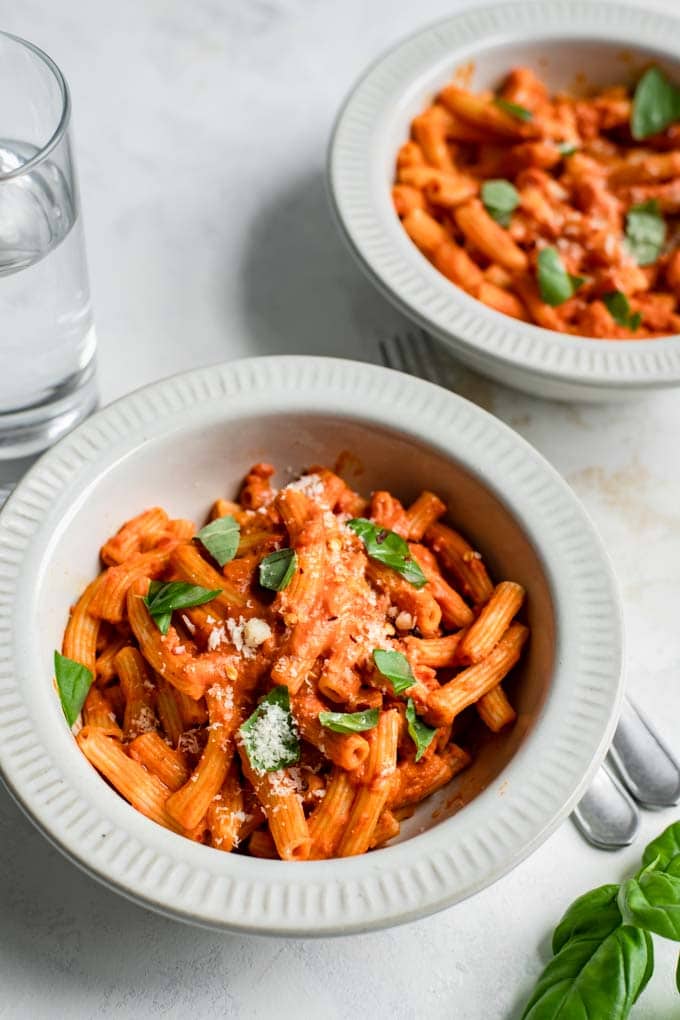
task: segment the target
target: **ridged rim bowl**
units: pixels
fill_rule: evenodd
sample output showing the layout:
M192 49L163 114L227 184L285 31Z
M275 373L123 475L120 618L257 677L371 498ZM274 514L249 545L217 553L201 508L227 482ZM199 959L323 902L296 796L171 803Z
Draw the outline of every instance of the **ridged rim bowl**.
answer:
M361 267L390 300L481 371L491 362L542 379L592 387L642 390L680 384L680 335L654 340L616 342L568 336L515 320L483 305L447 280L421 255L400 226L392 208L385 168L393 167L397 148L386 139L400 104L435 67L442 66L441 84L450 79L453 69L498 46L543 39L548 51L552 40L574 39L576 52L579 39L618 45L633 53L640 50L678 63L672 43L680 34L680 20L654 10L588 0L532 0L471 9L425 27L401 42L372 64L351 91L336 120L329 147L327 173L331 201L338 226Z
M377 366L325 358L269 357L231 362L187 372L143 388L101 410L48 452L22 480L0 515L0 773L17 802L54 845L98 880L144 905L185 921L248 933L309 936L359 932L407 921L448 906L487 886L534 850L572 809L600 763L613 733L622 689L622 633L616 585L603 547L579 501L553 468L518 435L485 411L439 387ZM174 450L181 451L182 436L248 417L302 414L335 416L411 438L460 464L495 495L522 526L540 558L552 594L557 643L551 687L535 727L502 773L503 797L494 783L456 816L403 843L358 858L294 864L224 854L167 832L132 809L95 774L75 745L50 685L52 644L42 636L36 601L65 528L113 470L123 479L134 454L147 444L171 435Z

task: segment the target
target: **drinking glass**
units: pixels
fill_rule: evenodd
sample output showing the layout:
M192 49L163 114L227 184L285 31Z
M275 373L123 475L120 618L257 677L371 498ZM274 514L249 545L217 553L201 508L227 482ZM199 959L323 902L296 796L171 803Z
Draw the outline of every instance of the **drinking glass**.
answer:
M0 479L6 479L10 462L21 464L67 432L96 406L95 359L96 340L92 317L82 221L69 128L71 108L69 89L61 72L49 56L27 41L0 31L0 469Z

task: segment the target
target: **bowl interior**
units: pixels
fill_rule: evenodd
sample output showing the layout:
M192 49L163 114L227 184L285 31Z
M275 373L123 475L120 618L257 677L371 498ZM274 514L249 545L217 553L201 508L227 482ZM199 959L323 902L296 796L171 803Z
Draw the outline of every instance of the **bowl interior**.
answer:
M59 647L68 607L98 569L98 547L123 521L147 507L160 504L173 516L189 517L201 523L215 497L234 497L249 465L265 459L278 466L277 483L283 483L312 464L343 465L339 470L351 485L365 493L386 487L408 503L424 488L435 489L450 506L450 520L482 551L493 578L518 580L529 591L526 613L533 635L526 655L508 689L519 716L513 729L488 740L479 724L472 725L466 739L479 748L473 766L423 805L403 827L400 840L431 827L466 804L499 775L531 731L550 684L555 650L555 615L550 588L540 558L518 520L487 487L443 452L390 430L329 415L245 416L206 428L191 424L143 443L139 448L111 465L63 516L59 529L52 534L41 568L32 606L25 608L41 621L39 636L45 683L37 694L27 690L27 697L50 697L54 702L48 725L66 727L51 684L53 648ZM99 799L118 796L100 780L74 746L72 768L77 769L80 784Z

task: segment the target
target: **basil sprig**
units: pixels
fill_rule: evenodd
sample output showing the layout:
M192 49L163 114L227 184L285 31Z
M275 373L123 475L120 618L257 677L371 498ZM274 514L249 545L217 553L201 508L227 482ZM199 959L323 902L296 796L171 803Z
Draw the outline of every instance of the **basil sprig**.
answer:
M603 295L602 299L614 321L625 328L634 331L638 329L643 318L639 312L631 313L630 305L627 296L623 293L619 291L613 291Z
M214 520L202 528L195 537L218 563L221 567L232 560L236 554L240 539L240 527L233 515L227 515Z
M80 713L94 678L92 672L82 664L64 656L55 650L54 655L54 662L55 676L63 711L70 728L74 724Z
M640 266L644 266L654 263L659 255L666 239L666 223L660 212L659 205L657 199L652 199L645 202L632 206L626 216L626 225L625 238L626 248Z
M374 728L379 722L379 708L374 708L354 713L320 712L318 716L319 720L324 727L336 732L345 734L350 733L367 731Z
M297 554L292 548L284 548L271 553L262 560L259 565L259 580L261 585L269 590L280 591L286 588L290 582L297 567Z
M382 528L366 518L356 518L347 522L347 527L354 531L362 540L369 557L393 569L407 580L416 588L421 588L427 583L427 579L416 561L411 556L407 541L391 530Z
M395 694L401 694L415 685L416 681L406 656L397 651L378 649L374 649L372 654L373 660L380 674L390 681Z
M539 253L537 261L537 279L542 300L553 307L562 304L573 296L577 288L585 281L584 277L576 276L567 272L556 249L551 247L545 247Z
M290 696L288 688L284 685L276 687L258 702L258 706L248 719L240 726L239 733L252 767L258 773L271 772L298 763L300 756L300 746L296 724L290 709Z
M520 197L516 189L510 181L503 179L492 179L484 182L481 189L481 196L484 207L491 217L502 226L507 228L510 223L512 213L519 203Z
M680 119L680 91L664 74L658 67L651 67L641 76L636 88L633 101L630 126L633 137L638 140L660 133L671 124Z
M533 113L522 105L510 101L502 97L496 97L493 101L496 106L504 112L517 119L526 122L533 120Z
M553 958L542 973L522 1015L522 1020L581 1020L586 1017L626 1020L632 1007L652 976L654 961L653 933L680 943L680 821L670 826L644 850L642 871L620 886L612 884L593 889L572 903L555 930L552 942ZM676 973L676 983L680 992L680 960Z
M172 582L150 581L148 592L143 600L151 616L161 633L166 634L170 625L173 611L195 607L209 602L221 593L222 589L209 590L200 586L185 582Z
M417 716L414 702L410 697L407 702L406 713L405 712L408 732L416 747L416 752L415 761L418 762L430 745L436 733L436 728L429 727Z

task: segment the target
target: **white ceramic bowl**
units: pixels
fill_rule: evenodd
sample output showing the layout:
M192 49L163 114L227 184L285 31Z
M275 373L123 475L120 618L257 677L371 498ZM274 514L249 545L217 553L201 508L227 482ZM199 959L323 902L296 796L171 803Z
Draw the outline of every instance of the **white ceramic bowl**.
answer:
M280 357L237 361L182 374L133 393L96 414L44 456L21 483L0 515L0 771L17 802L53 843L96 878L145 905L186 921L252 933L315 935L362 931L409 920L449 905L488 885L536 848L572 808L601 761L614 729L621 689L622 642L618 598L608 560L580 503L554 470L526 442L486 412L437 386L375 366L322 358ZM64 720L52 682L52 651L59 646L69 605L98 568L98 545L125 519L146 506L160 503L174 515L202 518L216 495L232 496L248 465L263 458L298 471L313 462L333 463L342 450L351 450L364 464L360 477L349 478L365 490L386 486L409 500L425 485L438 490L451 505L451 515L480 546L496 578L511 577L526 585L532 639L511 695L520 713L516 727L485 745L471 769L417 810L397 844L357 858L294 864L224 854L167 832L135 811L100 778L79 751Z
M442 276L409 240L393 210L390 193L397 150L408 136L410 123L461 65L474 64L473 88L497 87L511 66L531 65L553 89L573 88L579 74L595 87L633 81L652 59L680 81L680 62L676 42L680 35L680 21L653 10L587 0L535 0L484 8L474 7L426 28L402 42L373 64L354 88L339 114L329 148L328 179L332 203L340 229L362 268L390 300L446 344L455 357L491 378L543 397L600 401L630 397L633 392L680 385L680 335L656 340L616 342L567 336L507 317L475 300Z

